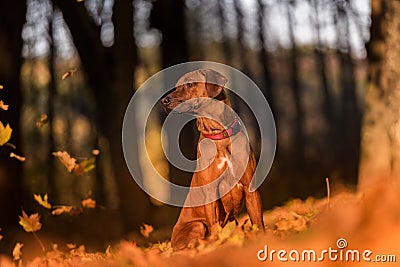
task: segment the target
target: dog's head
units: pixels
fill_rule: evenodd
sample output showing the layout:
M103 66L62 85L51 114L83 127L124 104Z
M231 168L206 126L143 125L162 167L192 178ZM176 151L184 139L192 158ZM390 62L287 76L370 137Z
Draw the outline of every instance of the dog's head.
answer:
M196 109L198 105L198 100L202 98L211 98L219 100L224 100L226 97L223 89L227 81L226 77L217 71L210 69L202 69L190 72L181 77L176 84L175 89L161 100L164 107L167 112L171 112L172 110L179 113L192 112L196 113ZM190 101L192 99L195 101Z

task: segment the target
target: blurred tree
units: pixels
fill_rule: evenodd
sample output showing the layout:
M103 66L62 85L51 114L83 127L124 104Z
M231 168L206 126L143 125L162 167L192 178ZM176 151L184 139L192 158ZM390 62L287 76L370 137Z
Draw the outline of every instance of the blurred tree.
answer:
M88 81L94 93L98 108L98 121L101 133L107 140L112 157L113 168L119 191L121 218L123 219L124 231L131 231L138 228L150 215L150 202L147 196L132 179L125 163L122 150L122 139L121 130L125 110L133 93L134 75L134 70L136 59L136 48L133 36L133 1L115 1L113 13L114 35L113 43L108 47L103 46L99 36L100 29L90 18L84 5L72 1L54 0L53 2L59 7L70 30L76 47L87 75Z
M260 45L260 49L258 53L258 59L262 68L263 78L263 83L264 93L271 108L274 113L276 111L275 106L274 99L272 93L273 80L269 69L270 63L270 59L269 54L266 48L266 37L265 31L267 14L266 10L266 6L263 0L257 0L257 5L258 10L257 14L258 32L258 37Z
M185 4L183 0L159 0L154 2L150 18L151 22L151 26L160 30L162 34L162 41L161 45L162 55L161 54L163 67L168 67L172 65L185 62L189 60L188 44L186 39L185 18Z
M5 86L0 92L0 99L10 106L8 111L0 110L0 120L4 125L9 124L13 130L10 142L14 144L19 152L20 150L20 132L19 128L20 122L20 113L22 102L20 78L20 71L22 62L22 58L21 54L23 42L21 35L22 28L25 22L26 9L26 5L25 1L0 1L0 16L1 20L0 27L0 85ZM20 211L22 201L24 196L21 192L22 180L22 166L21 162L9 157L10 147L2 146L0 150L0 225L5 225L17 222L17 216Z
M160 30L162 34L161 53L162 67L165 68L177 64L187 62L189 59L189 52L185 26L185 2L182 0L159 0L154 3L150 19L151 26ZM196 138L193 120L183 128L180 134L180 147L182 152L188 159L196 159ZM170 164L169 173L170 180L175 183L189 186L191 174L181 170ZM168 138L173 138L172 136L168 136ZM172 139L169 143L173 143Z
M341 107L339 111L339 120L335 121L332 125L335 130L336 136L340 141L340 145L335 146L336 156L336 170L339 170L339 177L355 185L357 182L360 147L361 113L358 103L356 92L355 70L353 60L351 56L352 50L350 39L350 23L349 18L351 5L346 1L335 1L336 10L337 46L337 53L340 64L340 75L341 95L340 99Z
M400 37L399 33L400 25L400 1L372 0L372 25L370 30L371 38L367 46L369 62L368 69L368 75L369 82L365 97L366 104L362 130L360 175L359 178L361 187L367 185L372 181L383 178L400 179L400 63Z
M295 142L293 146L293 155L295 155L294 159L297 169L303 166L304 154L304 150L305 138L303 128L304 127L305 115L304 109L302 105L302 90L300 81L299 66L298 62L299 58L299 53L295 36L295 23L292 9L295 8L296 2L292 0L288 0L284 2L288 23L288 28L290 43L291 44L289 61L290 79L290 84L294 99L295 103L295 108L297 116L294 123L294 138Z

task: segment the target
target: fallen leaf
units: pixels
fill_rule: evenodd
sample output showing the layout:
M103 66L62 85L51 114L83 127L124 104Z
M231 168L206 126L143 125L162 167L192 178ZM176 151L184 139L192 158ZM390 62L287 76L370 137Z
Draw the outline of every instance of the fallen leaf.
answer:
M12 130L8 123L4 128L4 126L3 124L0 120L0 146L4 145L6 143L10 140L12 131Z
M55 216L61 215L65 213L71 213L72 209L73 211L73 206L58 206L57 208L52 211L52 215L57 215Z
M40 120L36 122L36 126L39 128L43 127L44 125L48 123L48 116L46 114L42 114Z
M41 229L42 225L40 222L40 215L37 213L31 214L28 218L28 215L22 209L22 216L19 216L20 220L19 223L23 228L26 232L35 232Z
M3 267L15 267L14 263L7 257L3 255L0 255L0 266Z
M10 158L14 158L22 162L23 162L27 159L25 157L21 156L18 155L12 152L10 152Z
M72 172L76 167L77 166L76 159L71 157L68 152L64 151L59 151L51 153L58 158L63 165L67 168L68 172Z
M9 105L7 105L2 101L0 99L0 109L7 110L8 110Z
M13 250L13 259L16 261L20 260L22 255L21 248L25 245L18 242L15 246Z
M51 209L51 205L48 201L48 196L49 195L45 194L42 199L42 196L40 195L34 194L34 198L38 203L41 206L47 209Z
M58 252L59 251L58 246L58 244L57 243L53 243L52 246L53 251Z
M112 256L112 250L111 245L108 245L105 252L107 258L113 257Z
M67 243L66 245L68 249L75 249L76 248L76 244L71 243Z
M69 70L62 75L62 80L63 80L73 75L77 70L76 68Z
M96 201L91 198L87 198L83 200L82 201L81 203L83 207L88 208L96 208Z
M141 235L147 238L150 236L150 235L154 230L153 226L146 224L142 224L144 225L140 227L140 231Z
M236 228L236 221L234 221L227 223L222 229L221 231L218 235L219 240L223 241L224 240L228 239L232 234Z
M292 228L291 227L290 222L286 219L282 219L278 221L275 224L278 231L287 231Z

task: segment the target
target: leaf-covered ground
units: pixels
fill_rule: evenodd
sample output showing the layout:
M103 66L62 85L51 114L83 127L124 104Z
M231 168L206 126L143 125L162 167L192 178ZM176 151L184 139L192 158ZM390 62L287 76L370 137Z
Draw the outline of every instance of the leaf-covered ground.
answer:
M148 247L137 247L133 241L123 241L105 251L94 253L88 253L83 245L54 245L52 250L29 260L22 261L24 250L23 244L16 245L13 255L0 255L0 267L23 266L122 266L189 266L193 267L200 266L285 266L289 265L304 266L399 266L400 256L400 183L382 181L366 188L365 192L354 193L344 192L335 194L329 199L316 200L311 198L305 201L294 200L281 207L265 212L264 217L267 231L262 233L250 225L246 217L240 218L239 225L229 224L222 228L214 228L210 237L194 247L185 251L173 252L169 242L161 242ZM142 235L149 235L152 231L152 226L143 226ZM310 250L316 251L315 259ZM384 260L393 262L378 262ZM357 254L360 258L358 262Z

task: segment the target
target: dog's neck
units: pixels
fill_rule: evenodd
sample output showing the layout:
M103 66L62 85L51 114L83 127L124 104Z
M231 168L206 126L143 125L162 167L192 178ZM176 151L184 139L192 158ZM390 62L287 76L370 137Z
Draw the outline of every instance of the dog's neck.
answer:
M235 116L230 108L231 106L229 99L225 97L222 101L225 105L222 106L216 109L211 109L213 119L205 117L197 117L197 127L200 132L207 135L220 134L234 123Z

